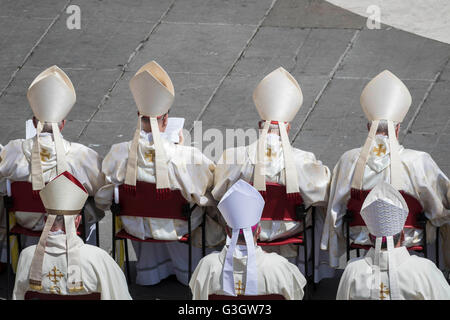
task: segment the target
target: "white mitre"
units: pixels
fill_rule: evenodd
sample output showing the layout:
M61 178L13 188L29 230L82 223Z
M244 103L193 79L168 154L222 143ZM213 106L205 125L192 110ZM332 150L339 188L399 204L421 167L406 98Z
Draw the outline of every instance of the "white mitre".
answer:
M129 153L125 182L125 186L132 189L136 187L137 165L137 153L138 145L141 129L141 119L144 115L150 118L150 122L155 150L156 187L160 191L168 191L170 187L168 175L167 158L161 140L157 118L167 113L171 107L174 101L174 88L171 79L163 68L153 60L140 68L130 81L130 88L139 111L139 115L137 127Z
M73 176L67 170L52 180L41 190L39 194L48 214L46 222L33 257L30 270L29 283L31 289L39 291L42 290L42 270L46 244L49 233L53 225L57 215L62 215L64 218L67 246L68 276L67 283L69 292L76 292L80 291L84 288L81 275L80 259L79 248L76 248L76 235L75 218L81 211L88 197L88 193L82 184Z
M378 299L379 295L379 290L381 282L379 262L383 237L386 237L388 256L388 262L390 290L391 299L395 300L400 298L398 279L394 257L392 253L394 248L393 236L402 231L409 212L408 207L402 195L396 189L386 182L381 182L375 186L367 196L361 208L361 215L368 228L370 233L376 237L374 261L373 260L374 279L372 286L371 294L372 298Z
M263 78L253 92L253 100L261 119L265 120L265 125L260 135L258 143L257 160L254 175L254 185L256 189L263 192L266 190L264 164L264 155L266 147L266 137L271 122L278 123L279 126L285 164L286 188L288 196L294 194L299 196L298 176L294 161L292 150L287 133L285 122L291 122L299 110L303 102L303 95L300 86L293 76L283 68L280 67Z
M40 157L40 152L39 137L44 123L51 123L54 138L57 162L57 173L60 174L68 169L68 166L65 159L65 154L61 135L59 130L58 123L65 119L68 114L71 110L76 101L76 95L74 87L68 76L60 68L55 65L41 72L33 81L28 89L27 96L29 103L34 114L38 121L36 139L33 147L31 159L31 179L34 191L40 190L45 186Z
M229 246L224 264L223 273L223 290L231 295L235 295L233 267L233 256L241 229L244 235L247 249L247 263L245 295L256 295L258 291L257 288L257 270L255 254L255 247L251 227L255 225L260 221L265 202L261 195L253 186L242 180L239 180L230 187L219 202L218 207L227 224L232 230L232 237Z
M362 189L364 171L373 141L374 141L378 126L380 120L386 120L388 124L388 132L390 156L391 178L391 184L397 189L401 189L401 180L399 175L400 171L399 144L396 136L393 122L402 122L408 111L412 101L410 92L401 80L388 70L385 70L372 79L365 87L362 92L360 99L361 106L368 120L372 122L369 134L358 158L352 182L352 188L358 190Z

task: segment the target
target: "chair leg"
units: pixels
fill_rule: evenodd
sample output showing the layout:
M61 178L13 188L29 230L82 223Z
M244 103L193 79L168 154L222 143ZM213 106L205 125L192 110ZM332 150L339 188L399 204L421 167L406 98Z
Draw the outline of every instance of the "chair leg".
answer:
M426 222L423 229L423 247L424 257L427 258L428 258L427 243L427 237L426 226Z
M189 233L188 242L188 256L189 254L188 261L188 283L189 283L191 278L192 272L192 238L191 221L191 217L189 214L188 221L188 229Z
M346 229L346 251L347 261L351 260L350 259L350 238L349 227L349 223L347 222L345 223Z
M19 233L18 235L16 235L18 246L18 250L19 256L21 251L22 251L21 236Z
M436 257L435 259L436 261L436 265L439 269L439 251L440 253L439 246L439 234L440 230L438 226L436 229L436 235L435 248L436 254L435 252Z
M125 251L125 255L127 275L127 281L128 285L129 285L131 281L130 270L129 254L128 251L128 243L127 239L123 239L124 243Z
M308 248L307 250L308 244L307 237L306 220L305 215L302 220L303 226L303 236L304 258L304 262L305 278L307 279L306 290L306 295L309 301L311 295L310 292L310 281L308 281L309 276L308 259Z
M202 228L202 257L205 257L206 253L206 219L206 213L205 211L203 215Z
M11 264L11 260L10 253L11 255L10 245L10 241L9 222L9 211L6 211L6 237L7 257L7 264L6 262L7 274L6 293L6 299L9 300L10 298L10 294Z
M99 224L100 223L96 222L96 246L99 247L100 247L99 234Z
M315 207L313 207L312 210L311 215L312 213L312 227L311 231L312 237L311 253L312 259L312 282L313 290L316 290L315 277Z
M82 224L81 236L83 240L83 242L87 243L86 242L86 223L85 219L84 208L81 212L82 220L81 224Z

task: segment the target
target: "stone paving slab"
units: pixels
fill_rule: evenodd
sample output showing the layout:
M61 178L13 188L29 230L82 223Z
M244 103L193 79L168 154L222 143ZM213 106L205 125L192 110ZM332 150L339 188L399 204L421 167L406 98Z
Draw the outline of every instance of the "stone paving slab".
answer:
M247 1L237 0L230 0L226 1L220 0L192 0L190 1L176 1L164 21L172 22L195 23L193 24L204 23L236 24L257 25L259 21L264 15L269 8L273 0L251 0Z
M300 28L347 28L358 29L363 27L367 19L354 14L321 0L278 0L263 25L268 26L282 27L284 26Z

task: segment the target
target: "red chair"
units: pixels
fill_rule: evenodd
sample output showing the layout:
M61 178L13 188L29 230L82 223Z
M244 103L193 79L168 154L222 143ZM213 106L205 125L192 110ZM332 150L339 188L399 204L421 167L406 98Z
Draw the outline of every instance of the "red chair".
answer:
M369 245L350 244L350 227L357 226L366 226L366 225L360 213L362 205L367 196L371 190L361 190L351 189L350 198L347 204L347 210L343 220L346 230L346 244L347 262L350 258L350 251L356 248L358 258L360 249L369 250L371 246ZM423 230L423 237L422 244L416 246L408 247L408 250L411 250L419 252L423 252L425 257L427 257L426 232L426 227L427 219L423 211L423 209L420 203L417 199L403 191L399 191L402 195L409 208L409 213L405 224L404 229L412 228L421 229ZM439 230L437 230L436 248L436 260L438 266L439 264L438 246L439 234Z
M14 215L15 211L40 213L45 215L46 211L39 196L33 195L32 184L26 181L8 182L7 180L8 195L3 197L6 214L6 224L7 256L7 288L6 286L7 294L7 298L9 298L10 270L11 261L10 252L10 236L16 236L20 254L21 248L20 235L23 235L36 237L40 237L42 231L34 231L21 226L17 223L11 226L9 217ZM82 211L82 222L78 231L77 232L83 239L85 242L85 235L84 228L85 222L83 210Z
M283 296L279 294L257 295L242 295L232 296L222 295L212 294L208 296L208 300L285 300L284 296Z
M313 206L311 211L312 225L308 227L306 225L306 218L309 208L305 208L302 197L296 200L291 200L287 198L286 189L284 185L273 183L266 183L266 187L265 204L261 219L261 221L270 221L274 220L279 221L292 221L301 222L303 225L303 230L297 234L281 239L276 239L272 241L259 241L257 242L259 246L277 246L291 244L299 245L304 247L305 265L305 277L308 278L309 271L308 264L308 247L306 233L307 229L311 231L312 240L311 247L311 255L313 263L312 274L312 283L314 283L315 267L314 269L315 254L314 250L315 244L314 234L315 222L315 209Z
M115 200L111 207L111 211L113 215L113 233L113 247L112 251L114 260L116 253L116 247L115 240L125 241L124 245L125 249L125 258L127 273L127 280L130 284L130 272L127 239L142 242L166 242L179 241L188 245L189 255L189 269L188 277L190 281L192 270L191 218L190 218L193 211L198 205L191 206L184 198L179 190L171 190L165 194L163 198L157 196L156 184L137 181L135 191L125 190L125 185L120 185L115 191ZM124 229L116 230L116 218L121 215L126 216L133 216L151 218L155 218L176 219L183 220L188 222L188 233L177 240L160 240L149 238L143 240L135 237L127 233ZM203 257L205 254L205 215L203 215L202 230L202 243ZM117 192L120 196L117 202Z
M32 291L26 291L24 299L27 300L101 300L101 294L98 292L93 293L89 294L79 295L60 295L56 294L44 293Z

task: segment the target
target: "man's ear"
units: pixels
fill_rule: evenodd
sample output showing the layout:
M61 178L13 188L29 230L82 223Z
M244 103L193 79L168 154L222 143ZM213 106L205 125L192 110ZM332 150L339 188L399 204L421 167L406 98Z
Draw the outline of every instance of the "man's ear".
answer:
M81 222L82 218L81 214L77 215L75 219L75 224L77 230Z
M60 130L61 132L65 126L67 122L67 121L68 120L64 119L61 124L61 127L59 128Z

